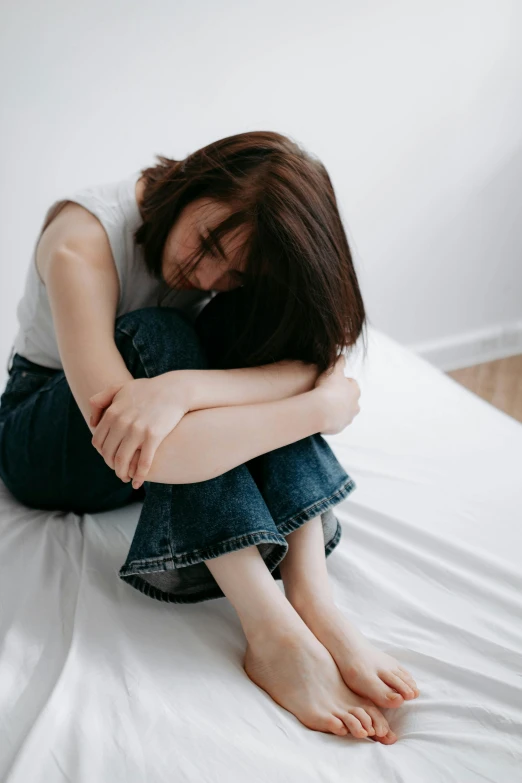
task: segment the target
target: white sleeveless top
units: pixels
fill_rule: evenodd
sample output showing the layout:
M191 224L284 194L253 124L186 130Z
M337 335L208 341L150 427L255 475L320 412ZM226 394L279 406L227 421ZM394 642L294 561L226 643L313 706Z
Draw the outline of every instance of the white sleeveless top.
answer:
M218 291L185 290L170 289L163 281L157 280L150 274L145 265L142 247L134 241L133 232L143 223L136 199L135 186L142 173L138 170L130 176L120 180L84 188L62 198L82 205L98 218L107 233L120 284L120 293L116 316L144 307L153 306L165 306L174 307L186 313L192 323L206 304L216 295ZM55 334L51 310L46 288L39 275L36 265L36 250L39 236L35 243L25 280L25 289L16 311L19 327L12 346L11 357L15 352L29 360L46 367L57 369L63 369Z

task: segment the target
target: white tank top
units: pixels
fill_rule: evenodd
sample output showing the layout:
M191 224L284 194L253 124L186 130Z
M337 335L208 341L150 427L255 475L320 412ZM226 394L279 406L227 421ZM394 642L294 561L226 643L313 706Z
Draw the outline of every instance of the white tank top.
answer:
M155 279L149 272L145 265L142 247L134 242L133 233L141 224L142 220L136 199L135 186L142 173L138 171L121 180L83 188L60 199L75 202L83 206L98 218L107 233L120 284L120 293L116 316L144 307L155 306L165 306L174 307L186 313L192 323L206 304L216 295L218 291L182 290L170 289L163 281ZM11 358L15 352L29 360L46 367L57 369L63 369L55 334L51 310L46 288L39 275L36 265L36 248L43 226L35 243L25 280L24 292L16 311L19 327L11 351ZM59 202L55 201L48 211L44 227L51 212Z

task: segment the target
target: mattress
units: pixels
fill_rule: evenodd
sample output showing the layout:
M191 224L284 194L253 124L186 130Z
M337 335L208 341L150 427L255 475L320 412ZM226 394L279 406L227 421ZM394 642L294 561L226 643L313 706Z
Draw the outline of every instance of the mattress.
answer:
M249 680L241 665L246 642L236 613L226 598L193 605L167 604L144 596L118 578L138 520L141 503L94 515L42 511L21 506L0 481L0 779L5 783L188 783L287 783L369 783L516 783L522 779L522 426L375 328L370 326L366 360L359 349L348 361L346 373L359 381L361 412L341 434L325 437L358 489L334 508L342 527L342 540L327 562L337 604L374 644L397 658L415 677L421 696L383 713L400 739L393 745L311 731Z

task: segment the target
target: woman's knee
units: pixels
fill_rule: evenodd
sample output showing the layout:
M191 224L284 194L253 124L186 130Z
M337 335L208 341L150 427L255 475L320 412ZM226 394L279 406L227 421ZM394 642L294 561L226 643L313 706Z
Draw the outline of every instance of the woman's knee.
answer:
M168 307L145 307L120 315L115 322L115 342L127 365L134 377L149 377L177 369L208 369L207 357L203 345L187 316L176 308Z

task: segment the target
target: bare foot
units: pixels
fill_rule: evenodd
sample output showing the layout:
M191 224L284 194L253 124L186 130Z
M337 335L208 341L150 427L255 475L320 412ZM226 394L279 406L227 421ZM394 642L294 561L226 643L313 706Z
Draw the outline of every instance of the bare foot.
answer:
M269 694L278 704L292 713L308 728L341 736L351 733L356 738L370 738L385 744L393 744L397 739L381 712L369 699L359 696L347 687L330 653L299 619L293 628L280 631L260 632L249 636L244 661L244 669L251 680Z
M334 603L315 605L309 601L295 608L306 624L317 638L331 654L347 686L356 693L369 699L381 708L392 708L401 706L405 700L415 699L420 693L414 680L410 673L400 665L396 659L374 647L363 635L343 614Z

